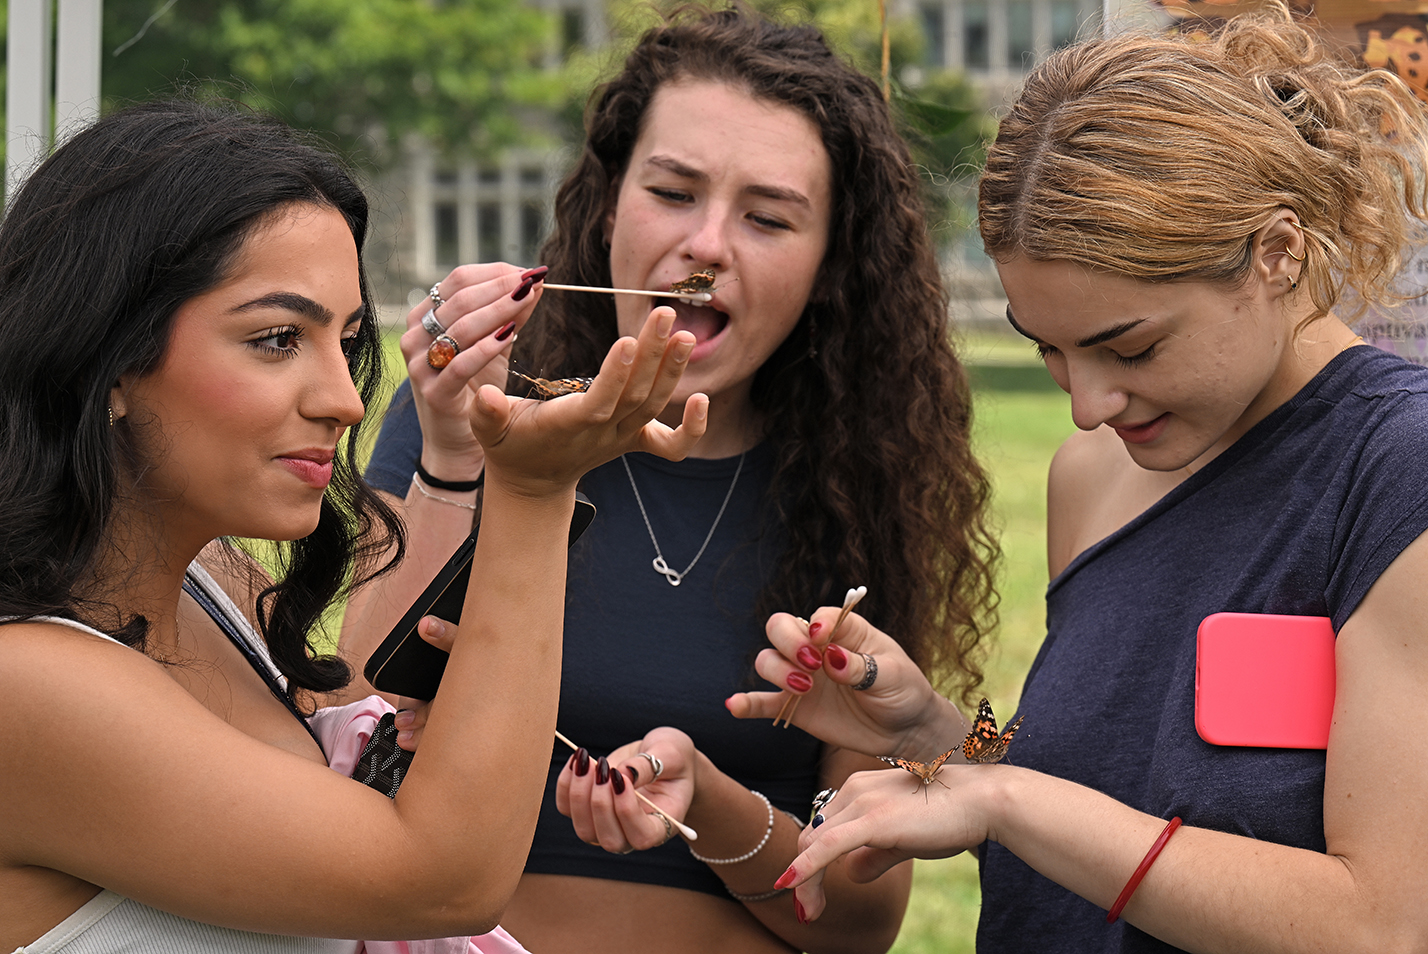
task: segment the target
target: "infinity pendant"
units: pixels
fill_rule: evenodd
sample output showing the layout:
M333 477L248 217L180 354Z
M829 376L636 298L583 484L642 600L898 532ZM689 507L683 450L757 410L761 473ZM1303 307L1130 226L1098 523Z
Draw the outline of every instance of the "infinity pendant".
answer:
M670 585L678 587L681 583L683 574L670 568L665 561L662 556L658 556L652 560L652 565L655 571L665 576Z

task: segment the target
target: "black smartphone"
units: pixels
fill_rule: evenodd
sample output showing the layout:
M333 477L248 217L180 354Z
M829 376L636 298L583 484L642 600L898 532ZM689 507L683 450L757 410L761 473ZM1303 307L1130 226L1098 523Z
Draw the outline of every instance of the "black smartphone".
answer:
M365 663L364 674L369 682L380 691L417 699L428 700L434 697L448 660L448 654L426 642L415 630L422 617L431 615L452 623L459 622L470 575L471 564L479 528L477 526ZM568 545L574 545L595 517L595 506L583 494L577 493L574 511L569 531Z

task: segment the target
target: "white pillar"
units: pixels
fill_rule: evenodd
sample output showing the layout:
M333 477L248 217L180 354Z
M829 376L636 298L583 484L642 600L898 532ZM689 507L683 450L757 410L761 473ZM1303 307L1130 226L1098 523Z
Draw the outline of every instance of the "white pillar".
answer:
M49 0L8 0L5 195L13 195L28 172L47 155L50 143L51 21Z
M102 0L59 0L58 11L55 81L55 143L61 143L69 136L98 118L100 109L101 52L102 34Z

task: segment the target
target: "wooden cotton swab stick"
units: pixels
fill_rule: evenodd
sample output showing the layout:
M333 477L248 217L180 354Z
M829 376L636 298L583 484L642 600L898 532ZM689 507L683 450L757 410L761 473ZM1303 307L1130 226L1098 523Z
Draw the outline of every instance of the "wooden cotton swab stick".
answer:
M660 817L666 820L679 831L684 838L689 841L696 841L698 836L694 829L671 817L635 788L634 794L649 807ZM579 747L556 729L555 735L558 740L570 747L572 751L577 751Z
M867 590L866 586L860 586L856 588L851 588L847 591L842 609L828 637L828 643L832 642L842 624L855 606L866 596ZM803 695L791 694L785 700L773 722L776 727L781 718L784 722L783 729L788 727Z
M712 295L708 292L666 292L637 289L627 289L561 284L557 283L543 282L542 287L550 289L601 293L638 295L650 297L667 297L693 301L708 302L712 300Z

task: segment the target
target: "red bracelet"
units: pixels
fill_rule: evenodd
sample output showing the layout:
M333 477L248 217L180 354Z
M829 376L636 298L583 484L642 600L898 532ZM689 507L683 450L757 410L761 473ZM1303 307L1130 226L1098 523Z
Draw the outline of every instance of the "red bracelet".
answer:
M1177 816L1171 819L1150 848L1120 893L1107 915L1106 919L1107 923L1114 923L1119 917L1127 903L1174 832L1181 824L1181 818Z

